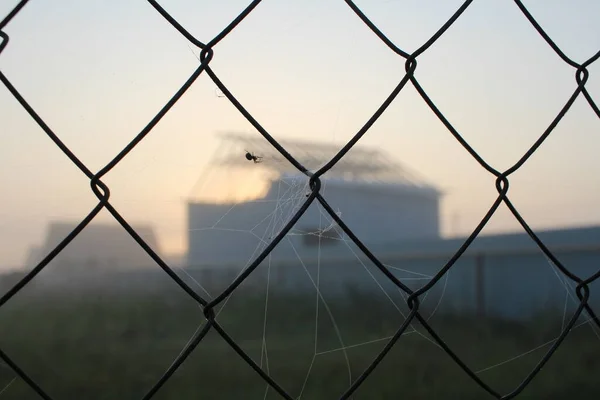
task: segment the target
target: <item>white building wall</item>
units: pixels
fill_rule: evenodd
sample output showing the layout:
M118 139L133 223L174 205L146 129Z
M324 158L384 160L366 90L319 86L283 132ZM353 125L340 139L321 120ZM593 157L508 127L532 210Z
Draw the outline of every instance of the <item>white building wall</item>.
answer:
M241 268L258 255L299 209L310 190L304 184L308 179L302 176L302 180L275 182L264 199L235 205L229 204L211 204L193 203L188 205L189 225L189 244L188 265L193 266L237 265ZM333 209L340 212L340 216L359 238L367 245L411 239L431 239L439 237L439 225L438 194L434 190L409 187L368 185L324 180L322 193ZM271 259L284 260L296 259L301 255L315 252L319 226L323 229L331 225L331 219L315 200L281 244L272 253ZM321 250L331 255L337 252L347 255L347 247L343 242L345 235L337 237L336 228L324 233L321 242ZM312 237L313 244L308 243Z

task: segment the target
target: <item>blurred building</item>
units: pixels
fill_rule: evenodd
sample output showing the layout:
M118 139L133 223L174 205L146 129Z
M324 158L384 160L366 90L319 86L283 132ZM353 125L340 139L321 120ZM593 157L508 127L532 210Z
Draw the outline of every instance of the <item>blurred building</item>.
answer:
M453 265L421 299L422 312L454 312L515 318L525 318L542 313L561 315L565 320L575 311L578 302L575 283L565 277L560 265L584 279L597 273L600 262L600 226L590 226L535 231L561 264L555 264L524 231L504 234L480 235ZM415 291L427 283L450 261L467 238L442 238L439 231L439 211L440 191L380 151L358 147L353 149L332 169L322 177L322 194L334 210L395 277ZM252 138L239 135L224 136L225 150L208 166L215 169L268 170L267 188L261 196L242 202L193 200L188 203L189 247L187 272L215 293L221 291L262 252L292 217L309 195L308 178L301 174L268 143L257 135ZM318 288L324 296L347 296L359 289L389 300L401 292L345 234L315 201L269 256L244 282L245 287L274 290L311 292ZM329 161L339 147L310 143L280 141L284 148L310 170L314 171ZM600 278L591 284L590 304L600 308ZM396 304L409 313L405 301L399 298ZM255 163L252 156L262 157Z
M121 269L141 268L153 265L153 261L125 230L118 223L108 224L92 222L73 239L51 262L53 271L59 270L80 270L116 268ZM76 228L77 224L69 222L53 222L48 225L44 241L41 245L33 248L30 252L26 267L31 268L37 264ZM132 227L155 252L160 252L154 231L151 226L141 225Z
M217 202L193 200L188 203L188 265L196 267L243 264L258 253L285 225L299 209L310 192L308 178L282 157L276 149L259 135L250 136L231 134L222 136L227 149L219 151L219 157L209 164L208 168L245 170L249 172L260 169L265 172L268 187L263 196L243 202ZM322 177L322 193L331 206L368 246L383 242L422 239L434 239L439 237L439 205L440 191L403 165L393 160L382 151L362 147L358 144ZM325 252L345 248L345 238L340 228L334 229L334 220L315 201L290 232L285 243L277 247L270 257L280 260L297 259L297 253L314 253L318 246ZM303 165L313 171L328 162L339 150L338 146L308 142L281 140L281 145Z

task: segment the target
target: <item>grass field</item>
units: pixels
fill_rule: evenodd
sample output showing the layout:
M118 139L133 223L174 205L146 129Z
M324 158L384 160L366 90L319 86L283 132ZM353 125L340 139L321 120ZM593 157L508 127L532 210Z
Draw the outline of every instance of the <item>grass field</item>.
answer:
M0 309L0 346L55 399L140 399L172 362L203 321L200 308L178 289L130 293L126 290L85 292L49 291L28 288ZM388 300L357 292L352 299L343 301L327 300L328 310L321 301L316 317L317 299L314 294L304 296L270 292L266 303L266 292L241 290L233 295L217 318L240 346L295 398L322 400L338 398L369 364L404 319ZM561 317L541 316L522 323L478 318L440 310L431 320L432 325L469 366L480 372L479 376L503 394L508 392L520 382L548 348L547 343L556 337L562 325ZM491 399L442 350L432 343L421 326L416 325L403 337L355 395L354 399ZM155 399L275 399L279 396L215 333L211 332L172 378L156 395ZM600 392L600 341L588 325L575 328L547 366L519 398L526 399L564 399L577 393L577 399L597 399ZM37 395L3 366L0 370L0 399L37 399Z

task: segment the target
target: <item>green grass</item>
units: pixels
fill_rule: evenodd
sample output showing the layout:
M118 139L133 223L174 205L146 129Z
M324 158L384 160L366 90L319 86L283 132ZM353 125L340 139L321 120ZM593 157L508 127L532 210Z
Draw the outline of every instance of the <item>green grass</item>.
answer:
M201 310L179 290L129 295L117 292L84 295L49 293L32 289L29 294L20 294L0 309L0 346L55 399L140 399L171 363L203 320ZM338 336L324 306L320 303L315 357L315 319L316 297L270 293L266 333L267 354L262 352L265 294L241 290L233 296L217 319L247 353L266 368L274 378L296 399L302 391L302 399L336 399L360 375L386 343L384 339L359 346L354 345L391 336L404 319L386 300L362 293L349 302L328 300L329 311L334 315L344 344L351 347L342 352ZM445 353L420 334L414 332L403 336L389 354L355 394L354 399L490 399ZM562 321L543 315L525 323L484 319L442 311L430 320L435 329L467 364L478 370L500 363L531 350L556 337ZM215 332L211 332L172 378L156 395L155 399L264 399L280 398L262 380ZM577 394L577 399L597 399L599 392L600 342L588 326L574 330L544 370L518 398L527 399L561 399ZM543 355L548 346L484 372L478 375L502 394L512 390ZM0 399L35 399L39 398L18 378L0 395ZM0 390L13 379L14 374L5 368L0 368Z

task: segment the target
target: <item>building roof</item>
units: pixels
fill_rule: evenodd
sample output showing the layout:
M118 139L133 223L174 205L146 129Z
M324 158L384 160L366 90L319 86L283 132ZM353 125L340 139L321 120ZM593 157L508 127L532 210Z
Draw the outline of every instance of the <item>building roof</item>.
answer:
M324 179L349 182L378 183L431 190L439 192L435 186L425 180L422 176L405 165L393 159L387 154L381 150L357 144L329 171L324 175ZM258 165L265 170L278 176L288 176L301 173L287 160L266 140L259 134L248 134L228 132L219 134L221 145L217 151L209 168L219 167L224 168L247 168L251 160L246 159L245 154L248 152L260 158ZM342 148L343 144L320 143L303 140L278 139L279 143L295 158L310 171L315 171L324 165Z

